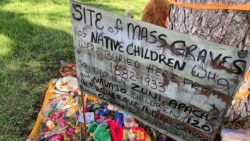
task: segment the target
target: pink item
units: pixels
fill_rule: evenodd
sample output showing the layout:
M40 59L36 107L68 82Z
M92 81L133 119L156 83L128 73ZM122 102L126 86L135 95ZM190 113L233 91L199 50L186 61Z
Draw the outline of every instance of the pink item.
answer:
M51 121L55 121L62 117L63 113L62 115L62 112L58 111L54 111L50 116Z
M50 141L63 141L63 136L58 134L56 134L52 136L49 140Z
M74 131L74 128L71 127L67 129L66 134L68 136L69 136L73 135Z
M61 120L58 122L58 126L61 127L65 126L67 123L67 121L65 120Z

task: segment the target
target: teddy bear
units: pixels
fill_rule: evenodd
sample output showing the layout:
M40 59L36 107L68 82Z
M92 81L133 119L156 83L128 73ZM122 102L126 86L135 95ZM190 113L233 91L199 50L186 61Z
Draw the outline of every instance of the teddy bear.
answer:
M149 0L149 1L144 8L141 18L142 21L157 25L163 27L167 27L167 19L169 15L169 4L168 0Z

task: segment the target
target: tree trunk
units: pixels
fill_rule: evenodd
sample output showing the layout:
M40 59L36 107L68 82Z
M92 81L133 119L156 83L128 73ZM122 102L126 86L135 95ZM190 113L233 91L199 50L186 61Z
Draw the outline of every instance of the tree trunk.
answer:
M204 39L242 49L246 50L250 50L250 11L244 11L222 10L198 10L186 8L179 7L173 5L171 7L168 25L169 29L199 37ZM237 99L235 98L232 103L232 105L229 109L225 117L224 123L223 127L236 128L250 128L250 95ZM177 0L178 2L182 2L196 4L200 4L204 3L209 4L213 3L228 4L246 4L248 0ZM247 91L250 87L250 80L245 80L241 87L238 91Z

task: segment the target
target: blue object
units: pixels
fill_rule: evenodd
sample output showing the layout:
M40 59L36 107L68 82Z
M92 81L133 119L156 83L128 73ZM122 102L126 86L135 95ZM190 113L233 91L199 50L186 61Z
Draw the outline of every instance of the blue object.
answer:
M104 106L101 106L99 109L95 110L95 114L97 115L108 116L108 115L110 111L109 110L104 108Z
M124 120L124 114L122 113L118 113L120 112L116 111L114 116L114 120L117 124L118 126L122 127Z

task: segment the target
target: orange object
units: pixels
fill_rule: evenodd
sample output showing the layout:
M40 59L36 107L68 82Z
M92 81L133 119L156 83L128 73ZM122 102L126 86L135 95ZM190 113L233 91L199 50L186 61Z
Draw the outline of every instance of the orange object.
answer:
M93 96L88 95L87 100L95 102L98 101L98 98L97 98Z
M241 98L246 96L250 94L250 90L247 91L236 93L235 98Z
M68 76L72 76L76 77L77 73L76 75L76 65L74 64L66 64L68 65L64 65L60 67L59 71L60 73L63 77Z
M182 7L187 8L197 9L202 10L206 10L210 9L211 10L223 10L225 9L230 10L239 10L250 11L250 4L240 4L236 5L228 4L192 4L188 3L178 2L175 0L168 0L170 4L171 4Z
M51 99L52 99L59 94L54 94L52 90L55 88L55 84L54 79L51 79L47 90L45 94L45 98L44 99L43 104L38 114L37 119L30 134L29 135L28 140L38 140L39 138L39 134L41 129L41 125L44 125L45 122L45 124L49 130L58 129L58 130L54 132L58 132L59 135L64 129L65 128L61 128L59 131L58 127L60 126L56 120L58 118L53 118L53 120L51 115L50 114L50 118L47 119L47 117L43 115L45 110L51 103ZM72 98L70 97L67 99L71 100L68 104L69 106L70 104L71 108L67 110L63 110L57 111L55 109L53 113L58 116L59 114L63 114L67 115L69 111L69 116L70 114L70 109L74 111L80 110L78 109L81 107L77 107L74 102L72 102ZM83 126L82 124L77 122L77 124L75 125L71 124L72 126L72 127L67 129L67 131L72 128L73 130L73 125L75 130L76 129L81 128L78 126ZM77 120L78 119L74 117L73 119ZM79 136L81 136L80 134L83 132L79 133ZM82 131L87 128L85 127ZM64 125L63 121L62 124L63 125ZM68 127L66 126L64 127L66 127L65 129ZM71 122L67 123L70 124L70 123ZM80 100L79 102L81 102ZM72 103L70 103L71 101ZM85 115L84 113L83 115ZM67 117L69 117L68 115ZM85 117L84 119L86 119ZM85 121L84 123L86 123ZM67 135L67 132L66 133Z
M165 27L167 27L167 18L169 15L169 4L167 0L150 0L146 5L143 11L141 19L142 21L146 22L160 26Z
M246 79L250 78L250 72L248 72L245 76Z
M248 95L250 95L250 89L247 91L236 93L235 98L239 98L239 99ZM246 79L250 79L250 72L249 72L243 77Z
M142 128L137 127L133 127L130 132L131 132L133 140L134 141L146 141L147 135L144 129Z
M30 133L28 138L31 139L36 139L38 138L37 134L38 136L40 126L42 122L42 110L40 110L38 114L36 122L31 132L32 133ZM43 104L41 109L45 108L47 103L48 103L49 98L51 97L53 93L50 91L54 88L54 84L52 83L53 79L51 80L50 81L50 82L44 98Z

